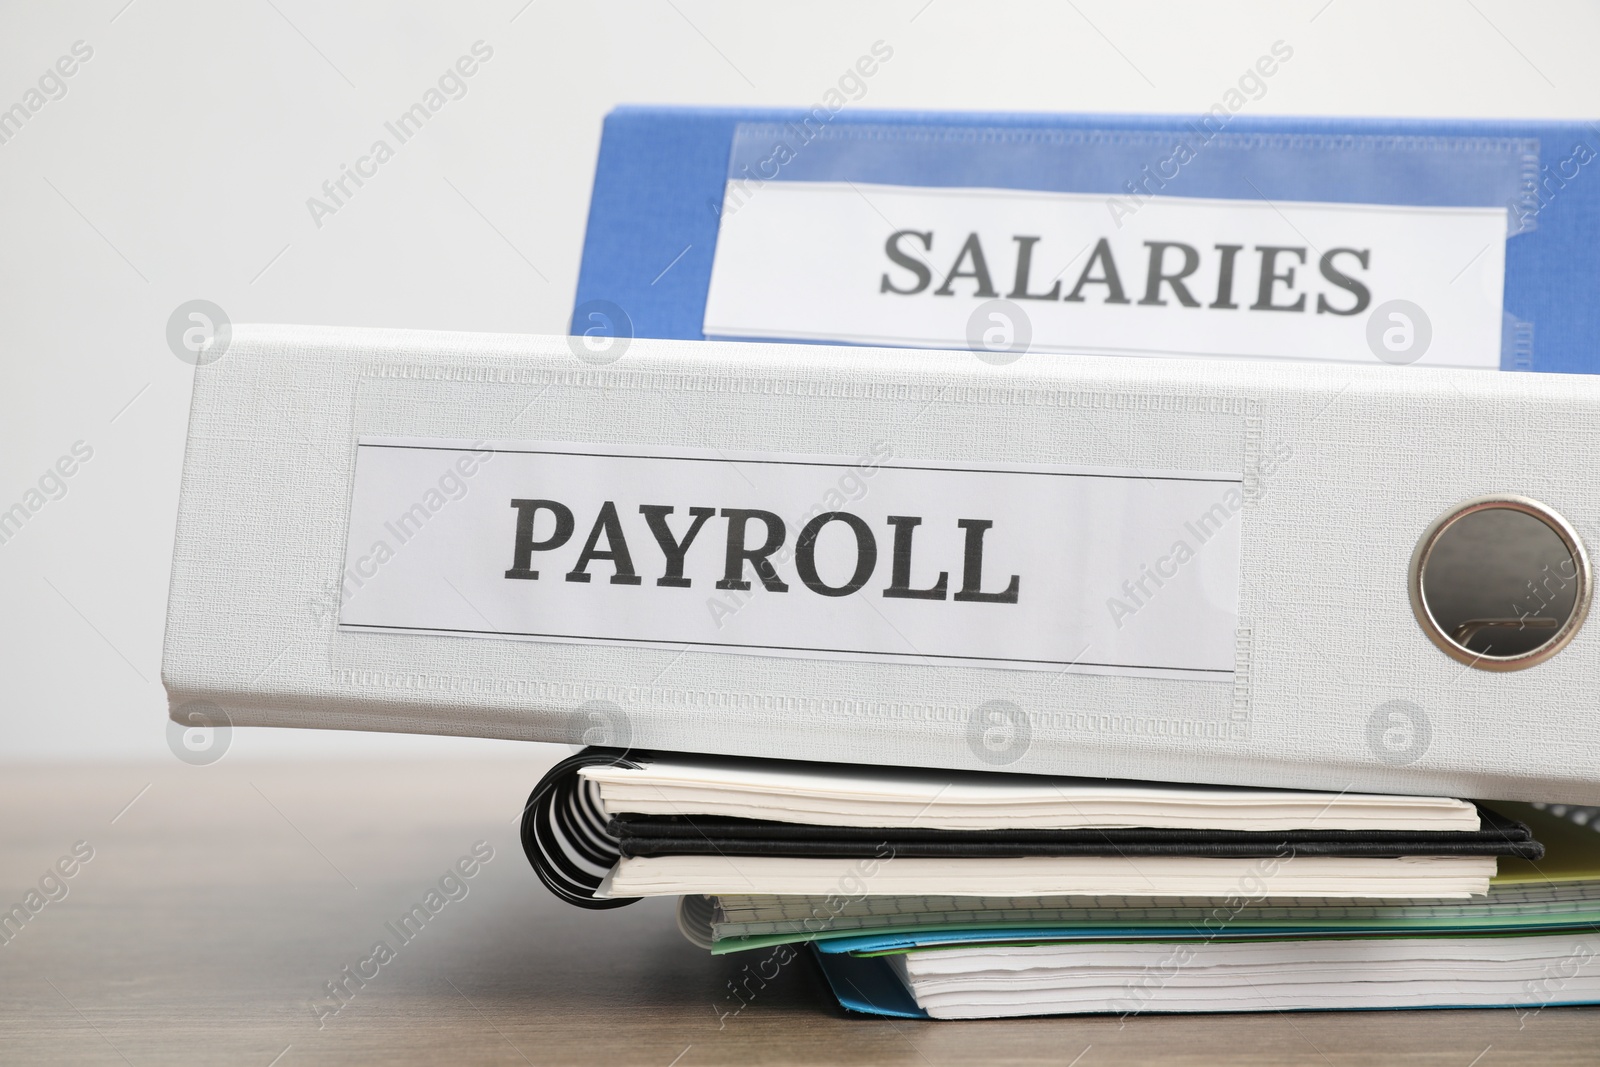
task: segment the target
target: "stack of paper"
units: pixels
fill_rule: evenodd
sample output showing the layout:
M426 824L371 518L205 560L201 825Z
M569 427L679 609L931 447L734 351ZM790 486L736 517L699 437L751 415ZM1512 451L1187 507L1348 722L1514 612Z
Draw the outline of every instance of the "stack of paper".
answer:
M1000 774L961 774L716 758L629 755L591 750L554 771L530 800L523 827L529 853L546 884L585 906L616 906L643 895L680 895L679 924L686 936L715 953L768 950L810 941L841 1003L854 1010L945 1019L1054 1013L1531 1005L1599 1000L1600 834L1527 804L1487 807L1451 798L1183 786Z
M910 995L917 1010L933 1018L983 1018L1065 1013L1108 1013L1524 1006L1590 1002L1600 997L1600 975L1585 967L1600 949L1600 936L1585 932L1487 938L1436 936L1428 938L1123 942L1000 945L898 953L871 960L826 955L829 979L845 1006L874 1013L912 1014L902 1002L865 999L862 964L879 963ZM1559 976L1542 998L1534 991Z
M896 1015L966 1018L1077 1012L1147 1012L1422 1007L1513 1006L1528 1008L1600 1001L1600 833L1526 805L1499 805L1531 825L1548 850L1541 860L1506 859L1486 896L1461 901L1275 900L1243 893L1227 899L859 897L850 900L733 895L683 900L679 924L688 937L720 954L811 940L840 1002L856 1010Z
M1529 839L1525 827L1483 825L1477 807L1460 800L1109 782L1016 775L918 771L700 757L649 761L637 766L587 766L578 774L597 789L623 858L599 888L602 897L735 893L782 895L829 894L847 881L860 881L871 895L1228 895L1248 879L1264 879L1270 895L1355 897L1462 896L1486 892L1498 855Z

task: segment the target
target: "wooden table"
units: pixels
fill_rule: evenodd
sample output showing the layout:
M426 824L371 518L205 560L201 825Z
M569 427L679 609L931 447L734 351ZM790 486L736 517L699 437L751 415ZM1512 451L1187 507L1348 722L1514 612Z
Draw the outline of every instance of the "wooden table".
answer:
M521 853L514 820L531 785L562 750L531 745L525 760L426 764L314 762L286 765L223 759L216 764L7 769L0 773L0 904L14 904L81 840L94 852L68 879L47 880L50 900L0 948L0 1063L242 1064L289 1067L318 1063L627 1063L658 1067L783 1062L946 1064L991 1063L1337 1064L1374 1062L1487 1067L1500 1063L1600 1063L1600 1010L1553 1008L1522 1019L1512 1010L1057 1019L955 1023L892 1021L847 1016L836 1007L810 959L802 954L744 1008L729 990L746 960L712 957L680 938L665 900L588 913L557 902L538 884ZM494 852L468 879L447 880L430 915L426 895L481 840ZM416 903L426 917L403 942L395 925ZM330 998L327 984L343 979L344 999ZM379 940L392 948L387 961L372 953Z

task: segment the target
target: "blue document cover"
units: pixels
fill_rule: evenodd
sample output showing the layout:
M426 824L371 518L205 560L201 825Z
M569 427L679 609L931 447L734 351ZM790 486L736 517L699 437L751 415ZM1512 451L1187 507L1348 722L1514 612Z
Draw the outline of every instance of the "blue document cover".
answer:
M573 334L781 340L1011 350L1309 359L1571 372L1600 371L1592 340L1600 331L1600 305L1590 293L1600 275L1599 127L1577 122L1278 118L1213 112L1181 116L873 112L821 106L803 110L622 107L605 121L572 324Z
M924 1019L929 1017L916 1003L915 999L895 975L888 961L879 957L861 957L845 954L815 954L827 983L843 1009L857 1013L901 1018Z

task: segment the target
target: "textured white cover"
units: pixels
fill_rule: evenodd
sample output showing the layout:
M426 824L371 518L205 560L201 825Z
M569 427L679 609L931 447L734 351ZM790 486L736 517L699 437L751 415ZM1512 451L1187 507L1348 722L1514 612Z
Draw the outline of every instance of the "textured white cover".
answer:
M992 770L973 711L1006 700L1026 713L1003 770L1272 786L1600 803L1600 718L1595 709L1600 623L1592 622L1553 660L1523 672L1493 673L1465 668L1432 647L1413 619L1405 585L1410 553L1429 521L1462 499L1493 492L1525 493L1562 512L1592 547L1600 525L1600 379L1585 376L1034 355L1000 368L965 353L638 340L610 367L580 363L563 338L287 327L236 327L226 357L197 371L182 487L163 669L174 711L193 699L217 703L235 724L444 733L810 759ZM771 658L703 652L336 631L328 590L343 568L354 442L364 435L563 440L855 455L886 439L898 457L1244 472L1238 673L1231 683ZM1371 741L1373 713L1396 699L1422 708L1429 738L1400 765Z

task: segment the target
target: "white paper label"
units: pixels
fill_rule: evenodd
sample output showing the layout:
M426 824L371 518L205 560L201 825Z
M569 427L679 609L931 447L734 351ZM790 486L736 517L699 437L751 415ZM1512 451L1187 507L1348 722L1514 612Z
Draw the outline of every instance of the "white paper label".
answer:
M1023 191L775 181L725 200L703 325L707 337L789 339L987 350L1267 358L1499 368L1507 210L1154 197L1133 198Z
M1117 470L902 459L884 443L855 458L566 443L503 443L362 437L357 450L340 628L776 656L1227 680L1234 669L1242 479L1234 473Z

